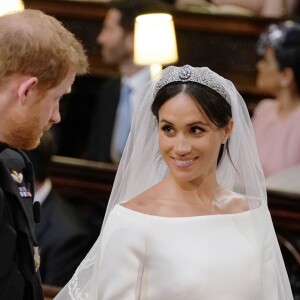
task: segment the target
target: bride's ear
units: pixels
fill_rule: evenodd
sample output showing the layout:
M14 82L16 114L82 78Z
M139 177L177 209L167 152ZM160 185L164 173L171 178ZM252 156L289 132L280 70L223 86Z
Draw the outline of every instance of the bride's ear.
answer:
M224 129L225 129L224 132L224 136L223 140L228 141L226 140L230 137L234 124L232 117L229 122Z
M35 77L28 77L24 78L19 85L18 90L18 97L21 101L22 104L26 103L27 100L29 96L30 92L36 86L38 82L38 79Z

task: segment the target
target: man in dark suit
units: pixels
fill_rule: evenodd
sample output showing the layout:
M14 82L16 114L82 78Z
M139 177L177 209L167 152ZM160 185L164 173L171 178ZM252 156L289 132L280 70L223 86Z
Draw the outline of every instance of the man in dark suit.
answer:
M86 73L87 67L87 60L80 42L55 19L36 10L25 10L25 11L0 17L0 162L0 299L11 300L43 300L43 295L39 272L39 254L38 247L34 232L34 221L39 222L39 206L32 204L34 191L32 166L27 156L20 149L33 149L38 145L41 135L54 124L60 121L59 106L59 100L62 95L69 92L76 74Z
M91 125L85 158L98 161L118 163L120 159L124 145L117 146L119 132L127 136L130 126L131 117L128 125L118 127L119 115L121 115L121 91L124 86L130 87L129 101L130 113L132 117L144 95L143 87L150 79L150 72L149 67L138 65L133 62L134 38L134 27L135 19L138 15L156 12L168 12L170 8L167 4L160 1L138 0L116 0L109 3L109 9L104 20L103 27L98 36L97 41L101 48L101 52L103 59L107 64L117 66L120 76L119 78L112 78L105 81L99 86L99 90L96 101L95 108L92 115Z
M25 152L33 164L35 175L35 193L34 202L38 201L41 205L41 221L35 227L35 231L40 250L40 271L42 283L62 287L67 283L93 244L94 240L90 234L87 225L82 222L73 205L56 192L49 176L49 169L52 157L55 153L56 149L56 145L55 138L51 131L44 132L44 134L38 147L33 150Z

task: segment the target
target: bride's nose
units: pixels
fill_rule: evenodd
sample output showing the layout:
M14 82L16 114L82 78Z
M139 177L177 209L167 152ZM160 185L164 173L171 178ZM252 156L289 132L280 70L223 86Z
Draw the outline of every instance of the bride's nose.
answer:
M177 155L183 155L188 154L191 150L191 144L188 138L184 135L178 135L176 138L174 146L174 150Z

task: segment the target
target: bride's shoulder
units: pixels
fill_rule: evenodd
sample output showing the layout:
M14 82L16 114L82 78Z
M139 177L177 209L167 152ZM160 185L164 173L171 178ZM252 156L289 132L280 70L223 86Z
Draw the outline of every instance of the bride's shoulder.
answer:
M224 190L224 192L221 198L217 202L220 207L224 213L228 213L231 214L244 212L249 210L249 200L245 195L239 194L229 190Z
M124 207L132 210L147 214L153 214L153 210L155 206L155 203L158 197L157 194L155 187L154 187L145 191L128 201L122 204Z

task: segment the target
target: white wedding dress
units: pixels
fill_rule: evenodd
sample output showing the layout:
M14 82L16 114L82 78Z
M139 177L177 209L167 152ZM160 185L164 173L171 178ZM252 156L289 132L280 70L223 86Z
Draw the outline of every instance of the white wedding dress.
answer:
M253 228L253 218L260 220L259 215L267 208L262 205L254 210L236 214L229 214L187 217L163 217L143 214L126 208L117 204L110 213L103 231L102 248L102 255L99 268L98 289L98 299L105 300L185 300L279 300L277 294L274 258L272 252L272 242L264 232L257 238L257 228Z

